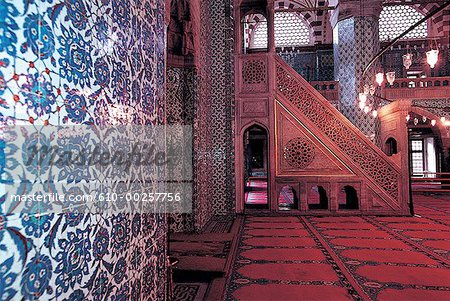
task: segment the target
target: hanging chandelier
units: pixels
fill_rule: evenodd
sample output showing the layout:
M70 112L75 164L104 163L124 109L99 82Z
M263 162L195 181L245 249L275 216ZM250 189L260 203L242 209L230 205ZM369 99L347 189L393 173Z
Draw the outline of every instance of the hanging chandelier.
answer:
M431 66L429 67L433 69L438 61L439 50L437 49L432 49L426 53L427 59L427 63Z
M408 53L404 55L403 56L403 64L406 70L410 70L409 69L412 64L413 55L412 53Z
M387 72L386 74L386 78L390 85L393 85L394 82L396 77L395 76L395 71L390 71L392 72Z
M377 73L376 76L376 82L377 82L379 86L381 86L384 80L384 73L380 72L381 73Z
M376 84L366 84L362 87L363 92L359 94L359 109L375 118L378 116L377 109L378 105L374 104L372 97L379 98L379 96L375 95L377 87L377 85L382 88L385 77L390 86L394 85L396 79L396 75L395 71L390 71L385 73L382 71L375 74L375 80ZM432 49L426 53L427 62L430 66L430 68L434 69L439 59L439 47L437 44L433 45L433 42L431 45ZM413 54L409 52L402 56L403 62L403 66L408 70L412 66L413 60ZM450 125L450 121L444 120L445 121L440 120L444 123ZM364 71L363 74L364 77Z
M422 116L418 114L413 112L409 112L406 116L406 124L410 126L429 126L433 127L436 126L437 122L435 119L430 119L425 116ZM445 126L445 117L443 117L442 119L441 117L441 121Z

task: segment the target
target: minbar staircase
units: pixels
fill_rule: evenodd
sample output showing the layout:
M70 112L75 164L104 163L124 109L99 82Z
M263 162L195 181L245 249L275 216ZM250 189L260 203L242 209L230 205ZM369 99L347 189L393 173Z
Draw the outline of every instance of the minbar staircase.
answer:
M255 123L267 128L269 135L269 178L270 208L276 211L278 207L277 200L280 193L288 187L298 196L298 204L296 210L299 214L366 214L403 215L409 214L409 180L407 174L366 137L303 78L277 55L270 54L238 55L237 64L237 108L236 113L237 141L242 141L244 130ZM329 202L326 210L316 210L310 205L311 191L319 186L326 192ZM342 198L343 187L352 187L358 196L358 207L347 211L344 206L340 206L338 200ZM242 199L242 184L241 163L239 159L236 164L237 178L237 209L243 209L240 203ZM236 153L242 153L242 146L236 142Z

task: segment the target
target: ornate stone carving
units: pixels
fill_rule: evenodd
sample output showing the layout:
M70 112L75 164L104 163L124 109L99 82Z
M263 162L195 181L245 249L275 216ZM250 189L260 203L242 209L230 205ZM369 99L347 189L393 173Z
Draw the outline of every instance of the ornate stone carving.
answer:
M244 60L242 68L242 75L243 91L248 92L267 92L267 74L266 63L264 60L256 59L251 59L249 60Z
M382 157L375 151L374 146L362 139L346 124L342 121L326 106L315 98L310 92L303 88L302 83L293 76L278 62L276 67L277 85L277 89L280 94L295 107L314 124L346 154L371 178L379 185L392 197L397 199L398 195L398 185L400 174Z
M244 63L242 71L243 79L244 83L247 84L258 84L265 83L266 79L266 71L265 64L263 61L259 60L249 60Z
M315 146L308 140L304 138L298 137L290 140L286 143L283 149L284 154L284 158L289 165L296 168L300 169L304 169L310 165L313 161L315 157Z

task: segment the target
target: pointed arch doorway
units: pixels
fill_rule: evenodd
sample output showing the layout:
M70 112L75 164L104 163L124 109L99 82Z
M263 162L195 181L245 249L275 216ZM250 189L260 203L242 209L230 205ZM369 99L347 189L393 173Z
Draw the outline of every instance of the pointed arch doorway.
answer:
M244 153L243 167L244 183L244 209L269 209L268 179L269 168L268 151L268 147L269 143L267 130L261 126L255 124L247 128L244 133L243 149Z

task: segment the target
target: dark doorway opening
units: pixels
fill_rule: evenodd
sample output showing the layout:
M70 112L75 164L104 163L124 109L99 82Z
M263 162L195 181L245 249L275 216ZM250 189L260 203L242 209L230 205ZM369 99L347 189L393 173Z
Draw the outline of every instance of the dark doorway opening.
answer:
M268 208L268 136L267 132L262 126L254 125L247 129L244 134L244 176L245 208Z

